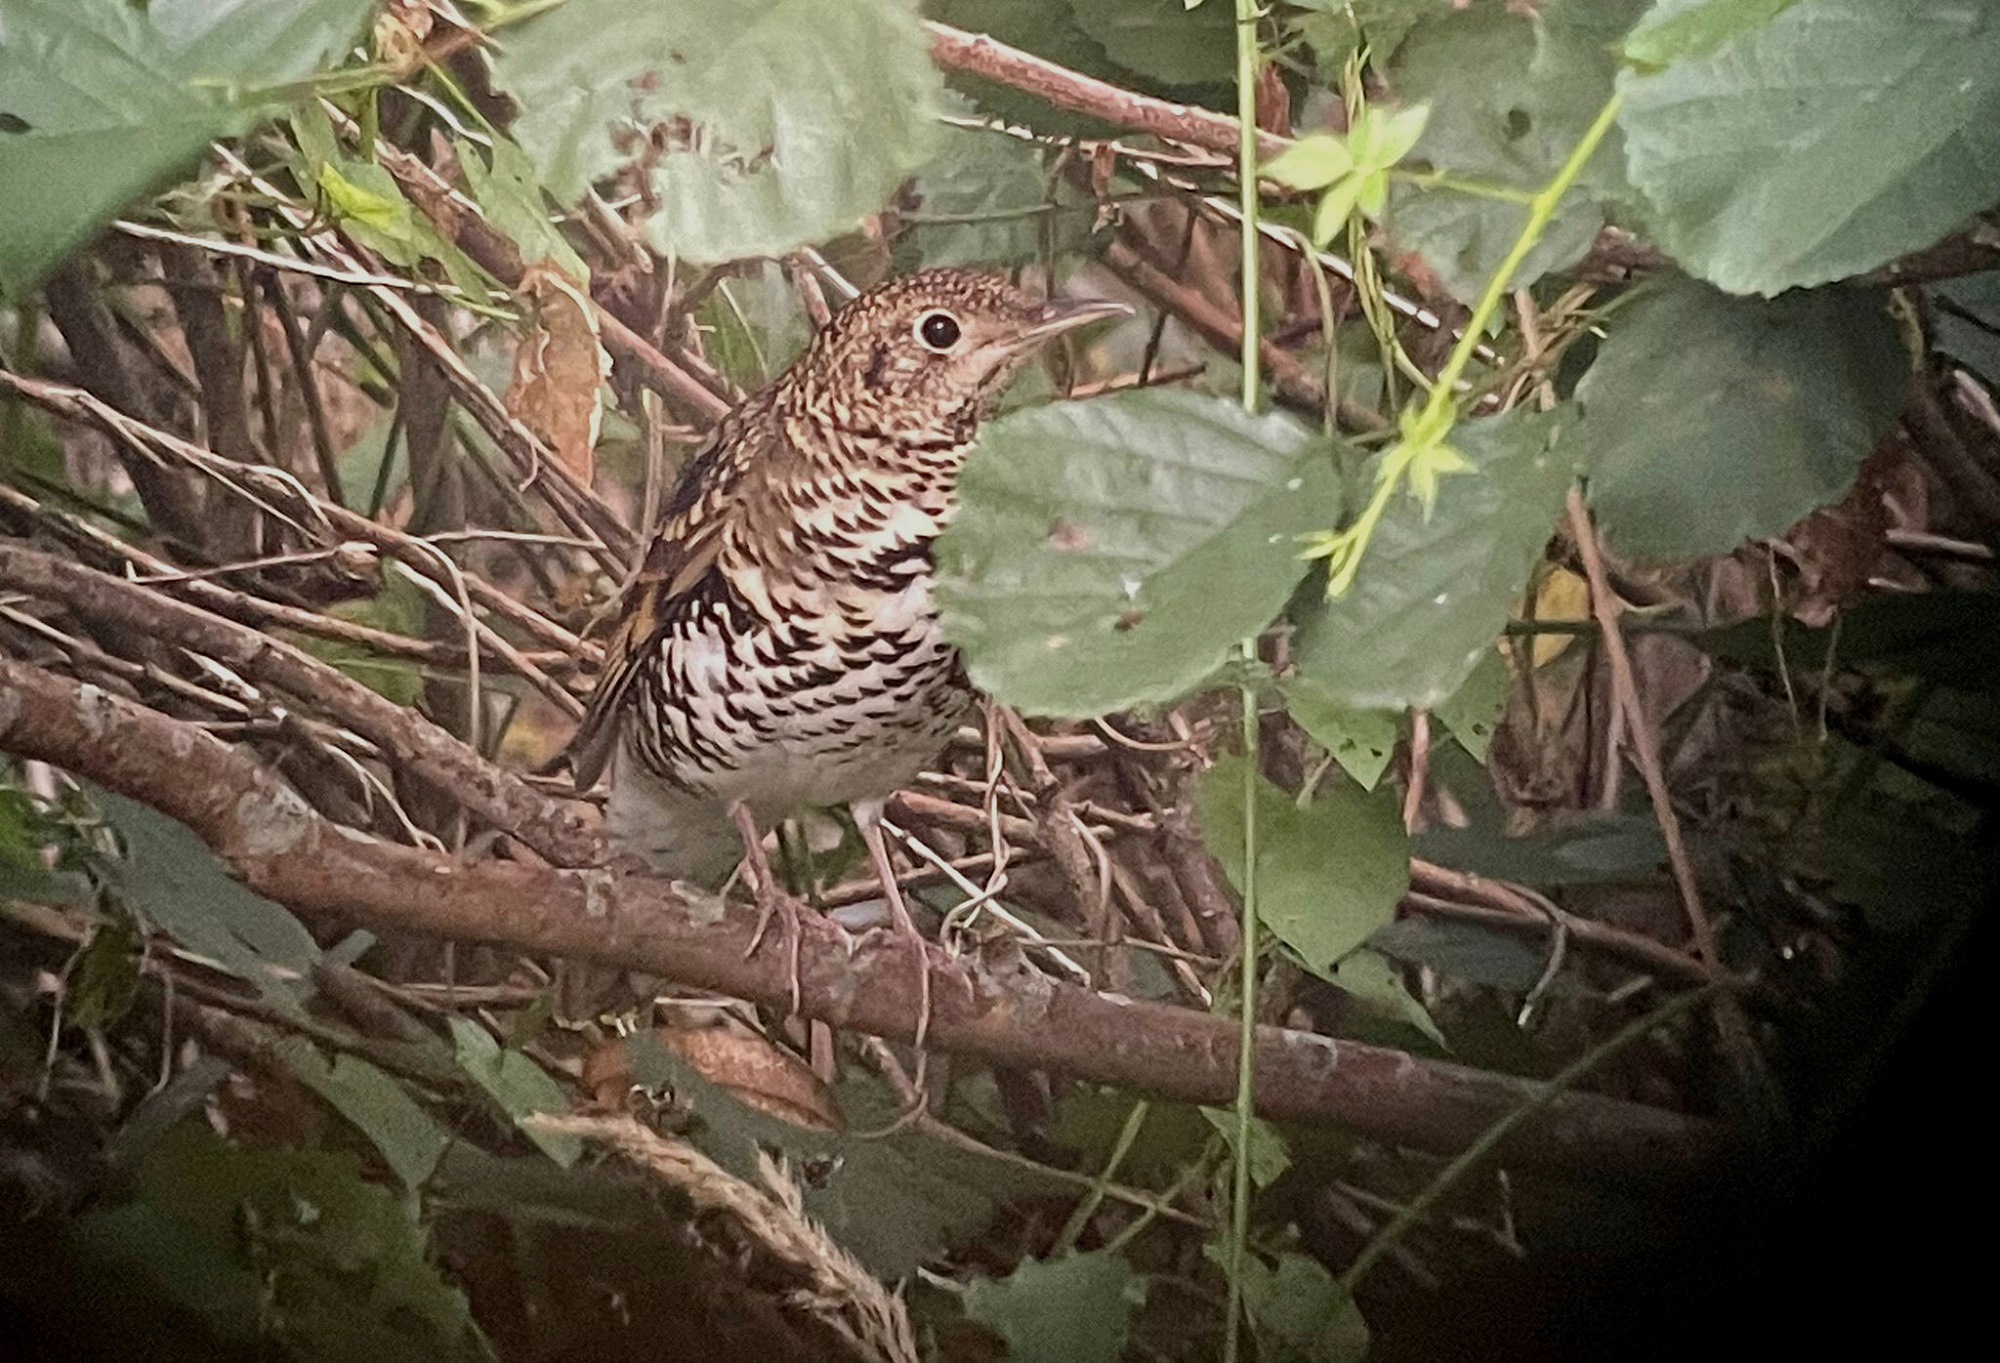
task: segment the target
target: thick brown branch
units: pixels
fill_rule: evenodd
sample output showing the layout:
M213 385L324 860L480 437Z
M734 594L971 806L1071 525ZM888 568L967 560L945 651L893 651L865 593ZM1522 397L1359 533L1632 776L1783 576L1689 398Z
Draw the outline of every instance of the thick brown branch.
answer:
M470 867L440 855L374 841L327 823L257 763L195 728L104 692L0 658L0 747L77 772L181 820L205 840L251 888L302 913L621 965L741 997L781 1005L794 988L791 964L777 933L752 956L755 914L626 865L571 871L498 861ZM1030 973L1004 948L959 966L932 959L930 1038L937 1047L1011 1065L1046 1069L1182 1102L1227 1103L1235 1088L1235 1023L1197 1011L1100 995ZM1337 1122L1368 1138L1439 1151L1454 1151L1538 1090L1528 1081L1424 1060L1399 1052L1266 1027L1256 1057L1258 1109L1270 1117ZM1706 1121L1586 1093L1570 1093L1521 1127L1501 1152L1513 1164L1624 1178L1683 1179L1710 1171L1725 1147ZM858 945L830 922L807 915L797 980L806 1015L874 1034L908 1039L916 1029L919 1002L902 943Z

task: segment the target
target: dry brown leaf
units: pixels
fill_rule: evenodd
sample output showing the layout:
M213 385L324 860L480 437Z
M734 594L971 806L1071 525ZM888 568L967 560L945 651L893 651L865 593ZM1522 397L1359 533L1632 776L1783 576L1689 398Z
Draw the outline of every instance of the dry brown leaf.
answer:
M432 29L434 16L427 6L415 0L391 0L375 18L373 30L376 58L399 76L407 76L421 69L426 61L423 46Z
M1581 623L1591 621L1588 585L1583 577L1561 566L1555 566L1542 577L1536 591L1535 619L1542 623ZM1533 667L1540 669L1564 652L1576 636L1557 633L1535 635L1533 649Z
M506 410L543 440L568 471L587 487L594 472L594 449L600 424L599 389L610 373L610 361L600 342L595 313L586 295L566 276L544 263L526 268L517 294L527 305L529 326L516 351L513 375L505 397Z
M1871 575L1884 550L1891 517L1885 495L1899 463L1907 463L1907 453L1898 438L1884 441L1864 464L1855 485L1840 503L1812 512L1786 536L1799 576L1799 595L1792 612L1802 622L1815 628L1828 624L1841 609L1865 594Z
M658 1028L651 1035L686 1061L706 1079L729 1091L737 1100L762 1113L812 1130L844 1131L846 1119L832 1090L804 1061L761 1036L724 1027ZM632 1067L625 1040L619 1037L592 1049L584 1059L584 1082L602 1108L621 1109L632 1082Z

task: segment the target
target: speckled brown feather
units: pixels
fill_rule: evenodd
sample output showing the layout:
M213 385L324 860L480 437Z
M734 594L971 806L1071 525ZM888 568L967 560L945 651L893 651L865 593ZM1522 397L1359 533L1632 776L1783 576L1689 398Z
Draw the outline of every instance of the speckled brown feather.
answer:
M743 512L736 494L746 471L765 459L781 459L784 453L772 409L775 390L767 389L724 417L685 468L666 509L666 518L649 543L641 569L628 583L619 602L617 622L605 648L605 665L572 740L569 759L577 786L587 789L600 778L610 761L619 731L619 709L681 604L688 600L704 576L716 570L726 520Z
M955 477L977 425L1006 381L1046 337L1108 311L1104 304L1035 305L1001 277L965 271L932 271L891 281L845 307L776 382L727 416L683 473L640 569L623 594L603 673L571 747L571 764L580 787L612 770L612 830L651 835L651 826L703 823L714 841L735 845L719 815L725 802L741 798L766 818L794 803L836 803L885 795L936 755L972 698L954 653L943 643L930 602L929 546L953 510ZM715 864L662 833L642 850L687 875ZM952 345L933 345L922 329L941 312L951 317Z

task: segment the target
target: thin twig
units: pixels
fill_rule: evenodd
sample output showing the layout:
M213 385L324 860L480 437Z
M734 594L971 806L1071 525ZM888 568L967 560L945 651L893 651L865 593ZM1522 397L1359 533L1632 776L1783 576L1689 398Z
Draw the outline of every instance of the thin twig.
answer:
M1666 844L1669 862L1688 922L1696 956L1713 970L1722 967L1719 945L1702 903L1699 887L1661 764L1658 734L1645 712L1619 622L1620 603L1610 586L1604 561L1581 489L1573 483L1567 495L1565 514L1589 583L1592 610L1600 628L1619 707L1624 711L1630 743ZM1759 1120L1768 1120L1774 1113L1777 1097L1766 1077L1740 998L1725 995L1717 1000L1716 1019L1719 1037L1742 1094Z
M148 637L164 639L220 660L243 676L310 699L485 820L520 837L544 856L563 864L590 865L608 859L608 848L585 828L577 807L545 798L436 726L298 649L164 595L8 542L0 542L0 582L43 599L58 601L84 616L114 623Z
M1713 968L1721 963L1715 936L1703 907L1699 887L1662 769L1657 733L1647 719L1626 645L1619 624L1619 601L1611 588L1592 524L1580 490L1572 486L1567 499L1567 519L1589 582L1592 612L1596 618L1610 666L1617 703L1625 712L1631 746L1667 846L1668 856L1698 958Z
M1094 116L1107 122L1233 156L1242 138L1239 122L1223 114L1138 94L1071 70L981 34L974 34L940 23L928 22L933 58L940 66L977 75L1041 97L1058 108ZM1257 145L1264 154L1276 154L1289 140L1271 134L1257 133Z

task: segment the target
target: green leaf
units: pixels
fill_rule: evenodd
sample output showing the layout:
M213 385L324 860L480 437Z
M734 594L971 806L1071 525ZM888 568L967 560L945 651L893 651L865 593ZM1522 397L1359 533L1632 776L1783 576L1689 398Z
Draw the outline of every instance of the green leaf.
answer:
M1492 827L1442 828L1420 833L1412 841L1416 855L1445 866L1489 878L1547 887L1637 880L1651 876L1666 860L1665 845L1657 825L1650 817L1607 815L1524 835L1508 836Z
M1800 291L1772 301L1734 298L1692 281L1677 278L1623 310L1574 395L1583 412L1578 447L1595 507L1610 541L1625 555L1671 559L1732 552L1746 539L1780 534L1816 508L1834 501L1850 486L1860 465L1894 423L1909 383L1909 366L1882 294L1853 290Z
M950 265L1024 263L1038 256L1043 224L1054 217L1057 251L1075 249L1085 242L1098 207L1092 199L1067 204L1061 187L1048 185L1040 147L984 131L948 128L936 155L916 175L910 188L918 206L895 242L896 263L901 270ZM947 91L947 108L954 112L974 113L971 101Z
M1278 1255L1275 1268L1268 1266L1258 1254L1244 1256L1242 1294L1257 1340L1260 1363L1362 1363L1369 1350L1369 1332L1356 1304L1320 1262L1302 1253L1288 1252Z
M361 184L349 179L339 166L330 161L317 166L317 182L326 206L345 227L359 234L364 243L388 256L395 263L408 266L420 258L415 249L415 213L382 167L354 167L363 171L374 170L380 174L366 176L374 184Z
M125 1017L138 995L143 940L136 918L128 911L118 911L114 905L75 958L68 974L66 1022L79 1027L101 1030Z
M141 1290L193 1311L228 1338L240 1338L247 1325L266 1338L276 1356L306 1359L469 1360L482 1356L464 1295L445 1282L431 1261L416 1199L362 1180L357 1160L346 1152L244 1148L228 1145L198 1121L184 1121L162 1136L142 1162L133 1183L134 1201L106 1214L116 1226L148 1225L165 1232L129 1251L111 1239L102 1223L88 1227L88 1240L122 1259ZM262 1289L254 1307L241 1302L245 1274ZM201 1263L205 1271L189 1274L183 1263Z
M1620 73L1628 175L1652 206L1647 218L1658 242L1688 270L1730 292L1770 294L1857 275L1930 244L1994 201L2000 174L2000 0L1800 0L1767 24L1704 56L1680 61L1663 71Z
M407 706L416 704L423 690L423 672L419 664L405 658L385 657L366 645L299 634L293 640L301 649L326 662L385 697ZM425 598L421 589L402 573L386 573L381 587L373 596L335 604L327 612L335 617L409 637L421 637ZM372 491L372 486L360 496L365 500Z
M1523 193L1537 192L1554 177L1609 97L1617 67L1611 44L1639 17L1646 0L1546 0L1532 16L1493 3L1435 16L1416 27L1399 50L1389 76L1396 98L1407 104L1429 104L1429 118L1411 153L1441 174ZM1392 193L1385 227L1398 246L1417 252L1459 299L1474 299L1500 264L1526 222L1526 204L1439 187L1402 184ZM1606 221L1606 205L1626 194L1615 129L1589 162L1515 275L1514 287L1526 287L1547 272L1567 267L1582 257Z
M272 1049L293 1075L335 1109L372 1143L405 1188L416 1190L430 1177L452 1138L392 1077L366 1060L342 1052L329 1064L316 1046L301 1036L284 1036Z
M1299 139L1262 168L1262 176L1299 190L1313 190L1323 188L1353 169L1356 160L1343 137L1329 133L1315 133Z
M145 7L122 0L10 0L0 21L0 291L19 298L128 204L192 166L210 141L245 130L268 96L257 89L300 79L339 59L356 37L373 0L155 0Z
M63 443L46 414L15 399L7 406L8 439L0 444L0 476L6 476L11 484L19 474L58 487L68 485L67 454ZM4 160L5 145L4 134L0 134L0 160ZM17 353L13 362L20 365L24 358Z
M1252 1117L1249 1146L1250 1179L1254 1188L1263 1189L1275 1182L1291 1167L1292 1161L1288 1143L1283 1133L1273 1124L1263 1119ZM1233 1158L1239 1154L1237 1143L1238 1126L1235 1111L1203 1107L1200 1114L1227 1145Z
M1429 117L1429 105L1419 104L1387 112L1377 105L1366 106L1355 121L1349 135L1356 164L1372 170L1386 169L1395 165L1407 156L1421 136Z
M1621 50L1627 63L1643 68L1661 68L1686 58L1708 56L1742 34L1757 30L1797 1L1793 0L1662 0L1625 41Z
M1496 647L1485 654L1457 690L1434 707L1432 716L1443 723L1463 748L1479 763L1485 764L1494 732L1505 710L1512 688L1512 676L1502 652Z
M1932 284L1925 292L1931 304L1934 347L1952 357L1992 389L2000 390L2000 271L1991 271Z
M1124 1257L1106 1252L1074 1253L1052 1261L1025 1259L1005 1278L976 1278L966 1286L962 1301L967 1316L994 1331L1007 1343L1010 1363L1116 1363L1124 1350L1135 1305L1144 1298L1144 1284Z
M495 132L483 154L466 138L454 143L469 189L493 226L519 245L523 265L549 261L575 282L588 281L589 268L553 224L532 161L516 143Z
M1454 0L1295 0L1297 30L1312 48L1318 72L1330 81L1364 38L1378 69L1391 57L1413 26L1426 15L1444 10Z
M709 357L724 374L748 390L760 389L799 353L812 336L799 294L779 262L755 262L719 281L696 315L710 336Z
M1294 537L1338 514L1337 480L1315 434L1292 417L1246 415L1234 402L1178 391L1155 390L1033 408L988 424L961 476L958 518L937 543L937 595L947 636L964 650L972 680L993 696L1031 713L1082 717L1178 698L1210 677L1240 640L1261 630L1275 616L1304 572Z
M35 798L23 790L0 784L0 897L18 898L46 904L85 906L94 903L95 892L87 876L71 866L76 835L64 822L43 810ZM44 863L44 850L54 848L58 858L53 869Z
M1357 787L1337 786L1304 808L1260 775L1257 779L1258 919L1311 968L1323 973L1391 918L1409 882L1409 850L1396 799L1391 791L1364 792ZM1206 845L1240 891L1244 881L1244 759L1225 755L1203 776L1196 806Z
M144 1201L87 1210L65 1231L64 1246L76 1261L85 1281L96 1279L115 1291L128 1312L164 1308L199 1318L217 1343L250 1353L257 1339L264 1274L226 1237L208 1233L183 1218Z
M401 428L392 414L383 413L355 436L352 443L340 456L338 471L340 479L340 495L343 505L356 508L369 507L383 472L384 461L393 457L388 439ZM405 480L402 461L398 460L383 488L385 501L392 497Z
M1171 1181L1210 1149L1215 1133L1199 1108L1152 1101L1135 1137L1131 1139L1119 1168L1125 1181L1138 1186L1157 1186ZM1081 1167L1101 1166L1123 1139L1124 1129L1136 1100L1126 1091L1079 1085L1069 1087L1056 1099L1048 1127L1052 1138L1068 1155L1082 1161Z
M409 270L427 261L438 261L452 285L472 299L486 297L486 276L456 244L445 236L428 216L418 212L404 197L401 187L384 167L339 155L333 160L313 162L312 177L319 194L319 206L359 243L381 254L388 261Z
M1369 938L1368 949L1395 960L1425 966L1443 975L1513 993L1524 993L1536 984L1546 968L1547 947L1536 939L1478 924L1414 913L1386 925Z
M1352 589L1338 600L1313 603L1302 617L1293 655L1298 673L1349 706L1365 709L1434 708L1453 694L1490 650L1552 530L1571 477L1571 461L1558 451L1560 409L1548 415L1523 411L1462 422L1451 432L1452 445L1472 462L1478 472L1447 478L1440 485L1436 511L1427 521L1416 499L1399 495L1383 514Z
M557 198L574 201L590 184L622 171L638 170L658 201L644 228L654 249L698 264L777 254L846 232L888 200L902 181L925 164L936 142L939 77L928 56L928 41L911 0L690 0L635 8L621 0L571 0L510 30L494 61L495 82L521 106L513 133Z
M1313 234L1316 244L1325 245L1333 241L1344 228L1354 211L1366 186L1366 177L1351 175L1332 187L1322 198L1315 212L1313 223Z
M1386 173L1377 171L1358 178L1359 191L1355 200L1355 206L1364 217L1372 221L1380 219L1386 208L1389 190L1389 181Z
M1367 1011L1418 1030L1441 1050L1449 1050L1448 1043L1424 1006L1406 987L1400 974L1383 954L1369 947L1360 947L1339 961L1333 981ZM1381 935L1379 931L1370 938L1371 943Z
M92 799L124 845L127 856L115 866L118 894L182 947L257 987L267 1003L294 1014L308 986L304 982L322 953L308 932L284 907L253 893L228 875L217 856L184 825L142 804L105 791L92 791Z
M455 1016L449 1019L458 1065L518 1125L522 1118L538 1112L565 1114L570 1107L560 1086L532 1059L517 1050L504 1050L486 1030L471 1019ZM555 1163L566 1168L575 1163L582 1153L581 1139L573 1135L522 1127L523 1133Z
M1389 764L1399 736L1401 713L1389 710L1362 710L1345 704L1317 683L1305 678L1289 678L1281 684L1290 714L1309 735L1332 755L1347 774L1366 790L1373 790Z
M1206 4L1191 10L1170 0L1069 0L1076 24L1101 44L1111 59L1130 70L1172 86L1223 84L1233 79L1235 55L1234 12L1231 3Z

